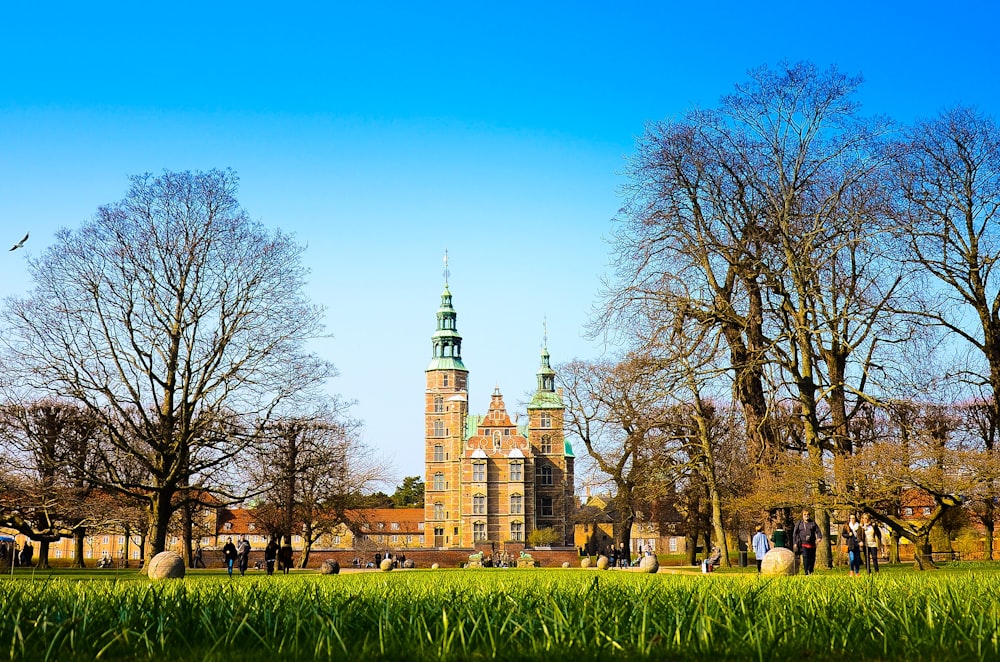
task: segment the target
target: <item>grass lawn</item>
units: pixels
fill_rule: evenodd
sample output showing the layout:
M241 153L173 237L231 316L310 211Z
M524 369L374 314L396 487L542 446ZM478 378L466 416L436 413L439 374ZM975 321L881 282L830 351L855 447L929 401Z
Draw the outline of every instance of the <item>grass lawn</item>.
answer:
M920 574L907 566L887 566L879 576L851 578L838 569L806 577L758 579L753 568L713 573L656 574L572 569L357 572L328 577L304 570L270 577L258 572L230 579L223 570L194 570L185 579L151 583L134 571L94 570L15 571L14 580L0 579L0 656L15 660L293 660L622 660L789 659L970 660L1000 659L1000 565L977 562Z

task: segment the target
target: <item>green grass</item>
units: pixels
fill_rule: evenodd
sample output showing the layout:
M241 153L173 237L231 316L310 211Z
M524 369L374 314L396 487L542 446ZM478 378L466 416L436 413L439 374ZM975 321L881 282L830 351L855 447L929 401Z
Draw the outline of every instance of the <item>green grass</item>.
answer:
M993 564L970 570L917 573L896 569L875 577L849 578L838 572L764 580L744 573L697 576L573 570L457 570L230 578L212 571L194 573L184 580L150 583L134 574L63 571L47 575L17 572L15 581L0 580L0 656L16 660L160 660L253 661L333 659L358 660L628 660L781 659L979 660L1000 658L1000 573Z

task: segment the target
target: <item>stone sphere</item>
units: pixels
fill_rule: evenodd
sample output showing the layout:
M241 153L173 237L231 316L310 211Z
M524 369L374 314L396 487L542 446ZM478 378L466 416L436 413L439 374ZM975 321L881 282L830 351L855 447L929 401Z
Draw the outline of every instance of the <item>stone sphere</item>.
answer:
M185 576L185 568L183 560L181 556L175 552L171 551L164 551L154 556L150 561L147 567L147 574L150 580L156 580L182 578Z
M385 572L391 571L393 568L393 563L391 559L383 559L380 564L380 569Z
M561 565L562 568L568 568L570 567L570 563L568 561L564 561Z
M600 570L607 570L609 566L609 561L608 557L602 555L597 558L597 568Z
M789 549L782 547L776 547L767 552L762 561L761 572L762 576L771 576L792 575L796 575L795 560L795 554Z
M439 564L435 562L436 563L432 563L431 568L432 570L436 570L439 568Z
M651 573L657 573L659 568L658 558L654 555L642 556L638 567L641 572Z
M581 561L581 567L584 568L589 568L591 565L591 560L589 556L585 556Z
M333 559L328 559L323 561L321 565L320 570L321 574L339 574L340 568L339 562Z
M407 569L411 569L415 568L415 562L411 559L407 559L403 562L402 567Z

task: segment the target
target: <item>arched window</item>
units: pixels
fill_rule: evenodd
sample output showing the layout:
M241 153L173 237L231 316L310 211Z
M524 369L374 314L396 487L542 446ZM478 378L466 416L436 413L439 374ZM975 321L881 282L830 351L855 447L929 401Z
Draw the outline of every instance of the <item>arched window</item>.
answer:
M510 539L514 541L523 541L524 535L523 522L517 521L511 522L510 529Z
M443 421L439 419L435 419L433 422L433 436L439 437L445 435L445 430Z
M444 504L441 502L436 502L433 507L435 520L443 520L445 516L444 515Z
M433 409L434 413L442 413L444 410L443 401L443 397L439 395L435 395L433 399Z
M486 522L478 521L473 524L474 541L487 541L486 528Z
M552 440L551 435L543 435L541 438L540 452L544 454L548 454L552 453Z
M483 462L478 462L473 465L473 482L484 482L486 479L486 464Z
M510 514L522 514L523 510L523 496L520 494L512 494L510 497Z
M510 463L510 480L512 481L519 482L523 480L523 465L520 461L516 461Z
M501 450L502 446L502 436L500 430L495 430L493 434L493 446L494 450Z
M551 428L551 415L545 411L540 414L540 428Z
M444 446L440 444L436 444L433 449L433 461L438 462L445 461L445 457Z
M473 514L478 515L486 515L486 495L478 494L473 496Z
M445 490L445 483L444 474L441 472L436 472L433 477L433 490Z

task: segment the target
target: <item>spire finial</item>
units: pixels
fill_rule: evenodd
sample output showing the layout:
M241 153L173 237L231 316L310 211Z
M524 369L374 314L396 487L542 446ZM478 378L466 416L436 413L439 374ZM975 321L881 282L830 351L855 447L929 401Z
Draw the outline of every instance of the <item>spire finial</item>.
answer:
M443 274L445 282L445 286L448 287L448 281L450 273L448 265L448 252L446 248L443 259L444 265L444 269Z
M547 349L547 316L543 316L543 343L542 345L543 349Z

